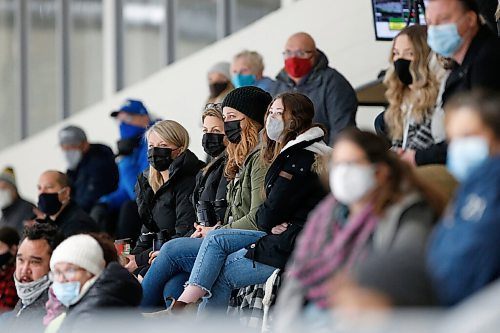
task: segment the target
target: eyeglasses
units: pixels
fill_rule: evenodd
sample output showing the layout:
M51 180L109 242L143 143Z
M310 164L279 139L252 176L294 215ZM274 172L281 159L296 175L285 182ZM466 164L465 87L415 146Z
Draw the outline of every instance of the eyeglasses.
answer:
M72 268L62 272L57 271L53 272L49 272L49 279L52 281L60 280L69 281L75 279L76 276L79 271L86 271L82 268Z
M218 112L222 113L222 103L209 103L205 105L204 111L207 111L213 109L217 111Z
M314 51L310 50L304 50L306 51L301 50L291 51L289 50L285 50L287 51L282 52L283 57L286 58L296 57L301 58L309 58L309 55L314 53Z

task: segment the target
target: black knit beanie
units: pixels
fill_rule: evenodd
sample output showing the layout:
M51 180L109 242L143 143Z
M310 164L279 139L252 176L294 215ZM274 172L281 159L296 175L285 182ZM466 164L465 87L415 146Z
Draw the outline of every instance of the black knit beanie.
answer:
M4 226L5 227L0 227L0 241L8 245L9 247L13 245L18 245L20 240L20 236L16 230L10 227Z
M244 86L236 89L227 94L222 103L222 107L230 107L235 109L264 126L264 116L267 109L272 100L271 95L260 88L253 86Z

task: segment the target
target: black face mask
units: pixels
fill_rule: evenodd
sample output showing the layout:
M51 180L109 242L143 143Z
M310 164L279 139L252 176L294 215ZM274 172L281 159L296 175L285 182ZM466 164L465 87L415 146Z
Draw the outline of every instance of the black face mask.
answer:
M173 161L171 157L172 149L168 148L155 147L148 150L148 161L150 165L158 171L163 171L167 170Z
M11 258L12 258L12 254L9 252L7 252L3 254L0 254L0 267L1 267L8 263Z
M233 120L235 121L230 121L224 122L224 128L225 134L229 141L230 142L234 144L238 144L241 140L241 125L240 127L241 120Z
M141 137L136 137L134 138L122 139L118 141L117 140L118 155L123 156L130 155L136 147L138 147L140 143Z
M63 204L59 201L58 194L59 193L42 193L39 195L38 204L38 208L44 213L50 216L51 216L57 213L61 209L62 205Z
M217 82L209 84L210 97L214 98L220 95L228 86L228 82Z
M402 59L398 59L398 60L394 62L395 71L397 75L401 82L405 85L410 85L413 81L413 79L410 72L410 66L411 62L410 60Z
M204 149L204 150L208 155L212 157L216 157L222 153L225 149L224 140L224 134L216 133L205 133L203 136L202 141L202 145Z

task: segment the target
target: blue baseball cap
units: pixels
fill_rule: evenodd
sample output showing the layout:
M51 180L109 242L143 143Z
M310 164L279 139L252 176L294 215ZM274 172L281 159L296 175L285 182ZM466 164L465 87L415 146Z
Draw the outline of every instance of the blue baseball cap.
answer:
M113 111L110 115L111 117L115 117L121 112L138 115L148 115L148 112L142 101L138 100L128 99L120 108L119 110L115 111Z

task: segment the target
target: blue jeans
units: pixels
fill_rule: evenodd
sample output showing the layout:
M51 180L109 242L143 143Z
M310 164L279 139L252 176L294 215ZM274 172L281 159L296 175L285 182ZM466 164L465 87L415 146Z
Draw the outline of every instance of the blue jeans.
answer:
M183 290L183 285L192 269L203 239L191 238L183 238L185 237L171 240L163 245L158 256L156 258L142 281L143 295L141 303L141 307L157 307L164 304L164 296L169 296L178 297Z
M237 289L251 285L263 283L270 277L276 268L271 266L255 262L244 257L247 251L245 248L267 234L265 232L234 229L222 229L209 232L206 238L204 239L193 267L191 273L188 284L200 287L207 292L200 309L215 310L219 310L227 308L231 295L232 289Z

